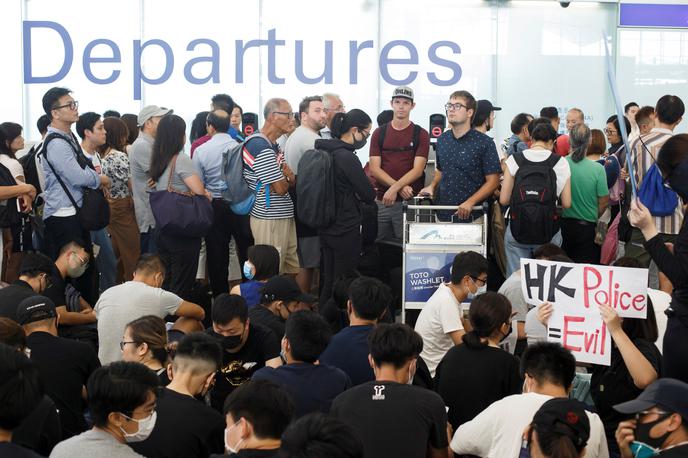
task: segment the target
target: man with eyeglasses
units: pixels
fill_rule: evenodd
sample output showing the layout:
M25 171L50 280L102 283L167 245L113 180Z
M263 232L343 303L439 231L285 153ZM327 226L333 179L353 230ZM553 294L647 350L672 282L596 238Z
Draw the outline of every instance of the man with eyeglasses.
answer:
M429 135L427 131L411 122L410 115L415 106L414 99L414 92L409 86L401 86L394 89L390 102L393 112L392 121L377 128L372 135L370 146L370 170L378 184L376 203L378 207L378 241L402 244L402 202L411 198L419 193L424 183L424 172L429 152Z
M437 160L435 175L431 184L420 191L420 195L435 196L435 205L460 206L454 214L461 220L467 220L471 216L473 207L480 205L492 195L499 185L501 166L495 144L491 138L470 127L476 108L476 101L468 91L457 91L452 93L445 108L451 129L443 133L437 140L436 152ZM451 212L440 212L441 219L448 219L452 217Z
M688 384L675 379L665 378L656 381L649 386L634 400L619 404L613 407L622 414L634 415L634 419L620 422L616 432L616 439L620 449L622 458L658 456L663 457L688 457Z
M423 339L424 343L421 356L427 365L433 378L437 367L444 356L454 345L460 345L465 332L463 323L462 302L472 299L476 295L486 290L488 264L486 259L481 255L472 251L456 254L451 267L451 282L440 284L421 311L416 322L415 331L419 333Z
M0 317L6 317L16 321L16 310L20 303L26 298L40 294L47 288L53 268L53 262L43 254L29 252L24 255L21 262L18 273L20 278L7 287L0 289Z
M322 97L324 109L326 116L326 126L320 130L320 136L324 139L332 139L330 128L334 115L338 113L346 113L346 108L339 95L331 93L325 93Z
M250 224L255 244L273 245L280 252L280 273L294 275L299 272L299 263L297 255L297 239L294 215L294 206L288 189L295 186L296 177L286 162L284 155L276 143L279 138L293 129L295 114L287 100L278 98L269 99L264 108L264 123L258 136L254 136L244 143L243 151L244 169L243 174L250 188L256 192L256 199L250 214Z
M42 103L45 113L51 118L44 155L46 160L42 163L45 174L44 205L43 218L45 223L46 245L46 254L56 260L60 248L73 239L90 240L90 233L82 227L77 218L77 210L57 178L59 176L78 207L83 203L83 188L96 189L100 187L109 188L110 182L107 176L98 174L91 163L83 153L79 144L71 130L72 125L79 120L78 102L74 100L68 88L52 87L43 96ZM87 248L91 251L90 242Z

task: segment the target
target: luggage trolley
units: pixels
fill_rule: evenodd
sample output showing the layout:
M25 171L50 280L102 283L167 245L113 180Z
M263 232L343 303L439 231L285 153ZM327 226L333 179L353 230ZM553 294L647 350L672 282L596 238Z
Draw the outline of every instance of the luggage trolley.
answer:
M420 310L442 282L449 280L451 265L456 254L466 251L475 251L487 257L488 205L477 206L473 208L473 213L482 212L481 216L475 217L469 222L439 222L436 216L436 211L456 211L458 206L421 205L428 198L415 198L413 206L404 204L403 219L403 254L402 309L401 316L402 322L406 323L408 310Z

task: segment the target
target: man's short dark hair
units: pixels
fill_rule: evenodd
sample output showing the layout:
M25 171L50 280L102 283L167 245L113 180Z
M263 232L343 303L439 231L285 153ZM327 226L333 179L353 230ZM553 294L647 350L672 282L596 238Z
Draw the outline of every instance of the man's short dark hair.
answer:
M142 254L138 260L135 268L135 272L148 275L159 273L166 274L166 270L165 265L159 255L155 254Z
M85 138L85 131L89 130L93 132L95 124L101 119L101 115L97 113L93 112L87 112L80 115L76 124L76 129L77 133L82 140Z
M180 340L175 351L175 360L178 358L187 358L193 361L202 361L214 366L216 371L222 364L222 349L218 341L209 335L202 332L196 332L185 336Z
M302 310L291 314L286 321L285 330L285 337L289 342L291 349L291 354L294 360L310 363L314 363L326 348L331 338L331 331L329 326L322 316L317 312Z
M230 114L233 110L234 106L234 102L231 96L227 94L216 94L210 99L214 109L221 109L225 111Z
M230 125L230 113L228 113L222 109L217 109L208 113L206 119L206 123L214 128L216 132L223 133L228 132Z
M72 251L76 251L80 249L83 249L87 251L84 243L80 240L73 240L69 242L68 242L64 245L61 248L59 252L59 256L61 256L66 253Z
M488 271L488 263L484 256L473 251L468 251L457 254L455 257L452 264L451 281L455 285L460 283L465 276L478 277Z
M557 132L552 125L550 120L546 118L541 117L532 120L529 124L528 130L530 136L533 141L544 141L542 142L555 141L557 138Z
M52 118L51 111L57 106L60 98L67 95L71 94L72 91L66 88L62 87L51 87L44 95L42 99L42 105L45 113L51 120Z
M118 361L97 369L90 377L87 384L88 400L94 426L103 427L108 424L108 415L113 412L119 412L131 417L133 411L145 403L149 392L155 392L159 384L159 380L155 373L141 363Z
M510 126L511 131L514 135L518 135L522 131L523 127L527 126L533 117L527 113L518 113L513 119Z
M453 92L450 96L450 99L457 98L463 98L466 103L466 110L474 110L473 116L475 116L475 112L477 103L474 97L470 92L463 90Z
M30 278L35 278L43 274L51 275L54 268L54 263L50 258L39 252L27 252L22 258L18 273L20 275L24 275Z
M121 118L121 113L115 110L106 110L103 114L103 118L110 117Z
M539 342L528 346L522 356L520 368L521 377L524 378L526 374L533 378L537 383L541 385L546 382L568 389L571 385L575 376L576 361L572 353L567 349L557 343L551 342Z
M43 392L38 370L24 354L5 344L0 344L0 428L6 431L11 431L17 428L25 418L29 416L43 398Z
M300 102L299 107L299 114L303 113L307 113L310 107L310 104L317 101L322 102L322 96L310 96L306 97Z
M621 136L620 123L619 123L617 115L611 115L607 120L606 124L612 123L620 136ZM625 125L627 135L630 135L631 129L631 124L629 120L626 116L623 117L624 121L624 127Z
M338 419L321 413L313 413L304 416L289 425L282 437L280 452L284 458L363 458L364 454L363 446L352 427Z
M634 107L639 107L639 105L635 102L630 102L624 106L624 113L627 114L628 114L629 110Z
M378 126L381 126L388 123L392 121L394 116L394 111L390 109L386 110L384 110L378 114L376 121Z
M250 423L257 438L262 439L279 439L291 421L294 410L293 402L284 389L271 381L263 380L252 380L233 390L224 402L224 415L230 414L236 423L243 417Z
M546 243L541 245L533 251L533 259L549 260L551 257L559 255L565 255L566 253L562 248L552 243Z
M22 350L27 347L26 334L22 326L18 324L15 320L5 317L0 317L0 343L7 345L17 350Z
M38 119L36 125L38 130L41 135L45 134L47 131L47 129L51 122L51 120L49 116L45 114L42 114Z
M419 334L414 331L410 326L400 323L394 323L390 324L385 323L377 325L368 338L370 353L376 365L391 364L397 369L401 368L411 359L415 359L422 352L423 346L423 341Z
M349 287L348 292L349 299L356 315L362 319L369 320L379 319L391 304L391 293L389 287L377 279L370 277L363 276L354 280Z
M555 119L559 118L559 113L557 108L553 106L547 106L549 107L544 107L540 110L540 114L538 115L542 118L545 118L551 121Z
M685 112L685 107L683 101L678 96L672 95L663 95L657 102L655 109L656 118L662 123L671 125L676 123L681 119Z
M637 125L649 123L654 115L655 111L654 112L654 107L648 106L644 106L639 109L635 116L635 120Z
M242 296L238 295L223 293L216 297L213 303L211 311L212 322L221 325L226 325L237 317L241 323L246 323L248 315L248 309L246 301Z

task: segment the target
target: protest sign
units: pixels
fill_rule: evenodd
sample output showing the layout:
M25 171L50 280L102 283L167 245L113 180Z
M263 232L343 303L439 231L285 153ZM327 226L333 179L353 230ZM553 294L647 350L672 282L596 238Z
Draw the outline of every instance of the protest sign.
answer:
M548 323L548 341L558 342L573 352L579 362L584 362L609 365L611 353L611 337L600 315L599 305L610 305L621 317L636 318L645 318L647 314L647 285L648 273L647 269L640 269L536 260L521 259L521 284L524 297L527 303L537 306L547 301L553 304L554 311Z

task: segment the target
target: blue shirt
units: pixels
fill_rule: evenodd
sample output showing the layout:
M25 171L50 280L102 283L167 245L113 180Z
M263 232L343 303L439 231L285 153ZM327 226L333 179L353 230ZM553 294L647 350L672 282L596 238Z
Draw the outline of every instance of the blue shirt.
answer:
M343 371L335 367L321 364L317 365L306 363L293 363L274 368L266 366L253 373L252 380L269 380L284 387L293 399L295 408L294 418L298 418L309 413L317 412L328 413L332 402L338 395L351 387L351 380Z
M359 325L355 326L348 326L332 337L331 341L326 349L320 356L319 360L321 364L325 364L337 367L346 373L351 380L353 386L361 384L375 379L374 373L368 362L369 349L368 342L368 338L374 327L373 325Z
M74 207L72 203L55 176L49 162L61 178L77 205L81 206L83 198L82 187L97 189L100 185L100 179L96 171L89 167L82 168L77 161L75 149L80 152L81 148L72 136L71 132L66 133L49 125L48 134L55 133L61 136L48 142L46 150L46 161L42 161L45 175L45 188L43 194L45 201L43 218L46 219L62 209L60 216L70 216L62 213ZM75 211L70 213L74 215Z
M227 190L227 182L223 179L222 168L222 161L223 153L238 143L227 133L216 133L206 142L196 148L192 160L201 175L202 180L206 189L212 194L213 198L222 198L222 191Z
M239 284L240 291L240 295L244 298L246 302L248 307L250 308L259 304L261 295L260 291L265 284L266 283L254 280L253 280Z
M471 128L466 134L459 138L455 138L451 130L446 131L438 138L436 151L437 163L437 169L442 173L439 185L439 191L437 205L460 205L478 191L486 181L485 176L501 173L501 167L495 144L490 137Z
M519 138L516 134L512 134L512 136L508 139L507 146L506 155L509 156L514 153L514 145L515 143L516 152L521 153L525 150L528 149L528 145Z

